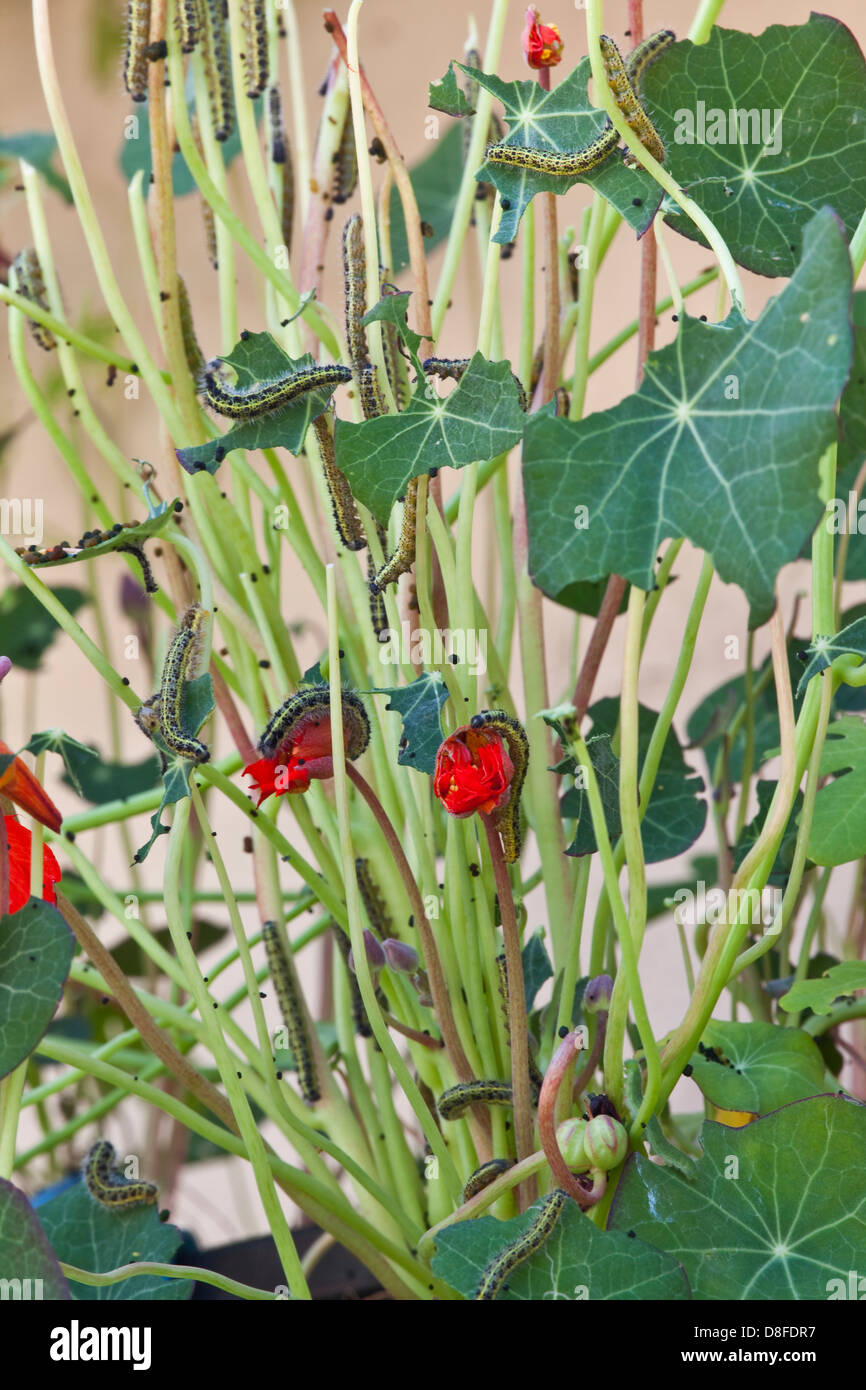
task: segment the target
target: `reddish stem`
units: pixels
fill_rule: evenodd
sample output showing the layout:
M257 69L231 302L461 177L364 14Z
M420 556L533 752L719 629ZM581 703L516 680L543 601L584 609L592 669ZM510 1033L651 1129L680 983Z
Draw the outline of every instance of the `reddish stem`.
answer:
M580 1048L580 1033L575 1029L563 1039L553 1056L546 1072L538 1103L538 1125L539 1135L548 1163L557 1185L562 1188L583 1207L586 1203L587 1194L567 1165L560 1149L556 1132L557 1128L556 1109L560 1088L574 1063Z

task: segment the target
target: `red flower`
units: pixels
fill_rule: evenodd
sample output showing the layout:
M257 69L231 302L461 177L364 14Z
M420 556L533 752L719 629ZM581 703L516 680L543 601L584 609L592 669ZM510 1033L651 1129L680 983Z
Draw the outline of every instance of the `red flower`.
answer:
M31 831L22 825L10 814L4 817L9 854L9 913L14 913L24 906L30 897ZM50 848L43 846L43 899L52 904L57 902L54 886L61 878L60 867Z
M0 773L0 792L40 822L55 832L59 832L62 818L59 811L24 762L14 755L12 751L4 742L0 741L0 757L11 757L12 761Z
M540 23L538 9L533 5L526 10L526 24L521 37L522 48L528 65L534 69L548 68L560 64L563 47L563 43L556 24L547 25Z
M268 733L283 711L278 711L259 745L262 757L244 768L244 775L249 776L258 795L258 806L269 796L306 792L312 780L327 780L334 776L328 689L315 687L303 699L302 706L285 731L280 730L280 743L275 747ZM360 699L351 692L343 692L343 727L345 756L351 759L358 757L366 748L369 737L369 722ZM283 709L292 705L293 696Z
M488 815L508 803L514 768L506 743L496 731L463 726L444 741L438 750L434 775L434 793L448 812L458 818L464 818L478 811Z

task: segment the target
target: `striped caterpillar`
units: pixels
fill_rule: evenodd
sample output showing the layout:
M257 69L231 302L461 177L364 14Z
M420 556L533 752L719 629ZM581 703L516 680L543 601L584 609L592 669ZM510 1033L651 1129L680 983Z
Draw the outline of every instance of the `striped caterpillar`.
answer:
M269 414L290 404L309 392L324 388L330 388L350 380L352 375L350 370L338 364L334 364L304 368L284 376L257 382L251 386L242 388L228 384L219 374L220 358L206 364L199 377L199 388L207 404L217 413L228 418L246 420Z
M318 440L323 472L338 536L342 545L348 550L355 551L364 549L367 543L357 510L354 498L346 478L336 465L333 435L328 420L322 415L317 418L313 426Z
M346 964L350 985L354 1031L357 1035L367 1038L373 1038L373 1030L366 1011L356 975L349 965L350 943L346 933L339 928L335 928L334 934L341 954ZM387 1009L387 1002L381 989L377 987L376 996L382 1008Z
M369 359L367 339L362 320L366 312L366 282L363 222L360 214L355 214L347 221L343 235L343 249L345 316L348 354L353 376L358 387L364 420L377 418L387 412L375 369Z
M283 166L286 162L286 141L282 113L282 105L280 91L275 84L268 89L268 111L270 138L270 156L272 163Z
M112 1208L155 1203L158 1197L158 1189L155 1184L126 1178L116 1168L116 1153L112 1144L104 1139L96 1142L86 1156L83 1166L83 1176L88 1191L93 1198L103 1206Z
M128 0L126 15L126 40L123 64L123 73L126 89L134 102L144 102L147 97L148 75L148 54L150 23L151 0Z
M184 614L167 651L163 668L158 703L159 732L164 743L175 754L197 764L210 760L210 751L204 743L184 733L182 726L182 706L183 688L186 682L193 679L203 650L205 631L209 611L194 603Z
M333 156L334 173L331 191L331 199L334 204L341 204L346 202L354 191L357 184L358 175L357 154L351 108L347 109L339 145Z
M252 99L259 97L268 85L269 73L269 57L265 0L242 0L242 23L244 35L244 66L246 90L247 96Z
M512 1159L494 1158L484 1163L471 1174L464 1186L462 1198L464 1204L488 1186L499 1176L514 1166Z
M36 250L32 248L25 248L17 255L12 264L12 268L15 273L15 284L19 293L25 298L44 310L49 311L41 265ZM51 331L34 320L28 319L29 330L34 339L44 350L48 351L56 348L56 340Z
M601 35L600 42L607 80L615 101L630 129L658 162L663 163L666 155L664 144L649 119L639 99L617 46L607 35ZM650 59L643 59L640 68L642 73ZM633 156L627 155L626 162L636 163ZM655 57L662 47L656 46Z
M299 741L306 730L330 719L330 692L328 684L320 684L301 690L287 700L272 716L257 746L264 757L273 758ZM369 743L370 731L369 719L361 699L354 691L342 689L342 711L346 757L353 760L361 755Z
M262 933L269 968L297 1069L299 1086L303 1098L309 1106L321 1099L320 1091L306 1013L293 962L286 954L276 922L268 921L263 924Z
M503 1288L508 1277L516 1268L542 1247L556 1227L567 1200L567 1195L562 1189L554 1189L530 1210L536 1211L535 1218L522 1235L503 1250L486 1266L473 1296L476 1301L493 1301Z
M601 35L600 42L607 79L615 101L632 131L658 162L663 162L665 157L664 145L641 104L639 95L640 83L646 69L676 38L671 30L659 30L638 45L624 64L616 44L606 35ZM501 143L487 147L486 157L489 162L565 177L587 173L608 158L619 142L619 134L608 120L605 127L593 141L578 151L560 152ZM632 165L636 162L631 155L626 155L626 163Z
M436 357L430 357L422 363L423 370L429 375L434 375L442 379L452 379L459 382L462 378L470 363L471 359L448 359ZM529 402L525 389L516 374L512 372L511 375L517 389L521 409L526 413L529 408Z
M508 802L493 815L493 822L502 839L505 861L514 864L519 859L522 841L520 826L520 798L527 771L529 751L528 742L522 724L503 710L487 710L474 715L470 722L472 730L489 729L495 731L505 741L514 770Z
M472 1105L479 1104L511 1107L513 1103L512 1087L507 1083L496 1080L478 1080L468 1083L460 1083L446 1090L439 1098L437 1106L440 1117L446 1121L456 1120L462 1117Z
M193 51L196 46L201 35L203 19L201 8L201 0L177 0L175 21L181 53L187 54Z
M413 478L407 486L400 534L395 551L370 582L370 592L374 597L382 592L388 585L397 581L401 575L411 570L415 557L415 543L417 519L417 502L419 479Z
M223 0L204 0L205 10L205 22L202 28L204 73L214 137L219 142L225 142L233 132L235 121L229 52L227 40Z
M383 595L377 590L372 589L376 574L375 562L373 558L372 551L368 551L367 562L367 578L370 589L370 613L372 626L377 641L381 642L388 632L388 619ZM384 554L387 548L387 533L380 523L376 523L377 534Z

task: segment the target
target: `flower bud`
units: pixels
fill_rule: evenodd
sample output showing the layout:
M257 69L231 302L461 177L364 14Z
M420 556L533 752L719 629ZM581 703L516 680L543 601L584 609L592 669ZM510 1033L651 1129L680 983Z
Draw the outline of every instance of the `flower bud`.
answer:
M561 60L563 44L558 28L555 24L541 24L537 7L532 5L527 8L525 19L525 26L521 36L521 43L527 64L534 69L548 68L557 65Z
M11 659L8 656L0 655L0 682L8 674L11 669L12 665Z
M606 1115L600 1115L588 1122L583 1142L586 1156L591 1166L607 1172L623 1162L628 1152L628 1134L620 1122Z
M589 980L585 989L582 1002L583 1012L592 1014L602 1011L609 1011L613 987L613 982L610 976L606 974L601 974Z
M125 615L136 620L149 612L151 605L151 601L145 591L129 573L125 573L121 579L120 590L120 606Z
M418 951L412 946L397 939L388 938L383 941L382 946L387 963L393 970L410 975L417 970L420 959Z
M381 944L372 932L368 929L363 932L365 953L370 970L375 973L381 970L386 963L386 958ZM349 951L349 967L356 974L353 951Z
M581 1118L572 1118L559 1123L556 1133L557 1141L561 1152L567 1166L573 1171L590 1166L584 1147L584 1138L587 1128L587 1122Z

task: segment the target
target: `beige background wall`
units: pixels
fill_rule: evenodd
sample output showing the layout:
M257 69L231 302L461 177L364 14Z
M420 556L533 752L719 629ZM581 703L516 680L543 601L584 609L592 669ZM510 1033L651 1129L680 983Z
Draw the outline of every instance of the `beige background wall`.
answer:
M78 147L112 260L130 307L155 342L132 241L124 184L116 164L128 103L116 69L102 85L93 78L87 30L97 12L110 19L124 7L104 0L52 0L51 13L58 65ZM362 53L367 72L410 164L429 152L424 130L427 88L462 51L470 7L457 0L366 0L362 18ZM17 673L2 688L2 734L15 747L34 730L58 723L83 740L108 741L104 692L76 648L58 641L39 680ZM8 368L0 373L0 432L16 424L18 430L0 465L2 496L44 496L46 541L79 533L81 516L77 497L64 475L63 465L31 418ZM258 1201L246 1182L211 1165L183 1181L173 1205L173 1215L210 1243L263 1227ZM30 5L24 0L1 0L0 125L5 130L48 129L30 35ZM738 591L714 582L708 613L681 708L687 711L737 669L723 657L726 636L746 637L746 607ZM104 312L74 211L49 193L48 214L70 317ZM698 567L693 554L677 566L682 577L664 602L642 667L642 699L657 705L666 689ZM87 376L99 414L124 453L163 465L164 442L147 398L131 403L104 387L104 373L98 368ZM651 1015L659 1035L678 1021L685 999L685 980L672 922L651 927L643 961ZM623 229L613 245L597 290L599 302L590 350L594 350L636 314L639 262L632 237ZM179 264L188 282L205 351L219 343L215 278L205 261L196 200L187 199L178 213ZM319 0L298 0L312 129L321 106L315 91L327 66L330 43L322 28ZM729 0L722 17L724 24L758 33L772 22L801 23L809 16L808 0ZM472 350L475 332L472 310L478 302L477 258L472 254L470 275L456 291L440 347L449 356ZM324 642L324 627L301 572L286 579L286 622L310 622L298 654L314 660ZM612 405L632 388L636 356L633 343L591 379L587 412ZM112 657L139 690L143 679L136 663L124 663L122 642L129 625L118 612L116 594L124 567L120 561L101 566ZM547 604L545 616L553 701L565 695L570 615ZM557 22L567 45L563 73L585 52L582 10L562 0L542 13ZM0 197L0 247L12 254L29 239L22 198L7 189ZM521 261L519 253L501 267L506 352L516 353ZM645 4L646 31L665 25L685 36L695 7L684 0ZM515 2L511 9L500 72L507 79L527 76L518 47L524 8ZM255 329L263 324L257 285L239 256L241 324ZM709 254L670 233L668 237L681 283L709 263ZM240 853L241 826L229 816L221 843L240 884L250 881L250 861ZM595 690L598 696L617 692L623 637L619 624ZM866 14L861 0L834 0L826 8L848 24L866 47ZM744 274L749 314L753 317L781 284ZM560 227L577 226L589 193L579 185L560 201ZM78 441L88 468L105 480L106 469L61 403L60 418ZM337 236L329 247L324 299L339 313ZM242 172L236 163L229 178L234 205L255 224ZM625 0L607 0L604 28L620 39L627 22ZM808 572L793 565L782 576L781 590L787 613ZM124 713L124 748L129 758L145 755L141 736ZM112 843L102 854L108 878L123 882L123 863ZM52 775L49 784L62 810L80 809L75 797ZM714 315L715 291L712 286L691 301L692 312ZM163 855L157 846L147 867L147 880L157 884ZM483 36L489 15L489 0L471 6ZM683 1082L680 1107L696 1109L697 1091ZM53 361L32 352L30 360L39 372L53 371ZM671 340L675 325L660 323L659 344ZM442 252L431 257L431 283L436 284ZM478 582L487 580L479 536ZM544 920L537 893L531 904L535 922ZM802 606L799 631L809 628L808 605ZM117 930L103 918L105 938L113 942ZM134 1149L131 1121L120 1135ZM82 621L93 632L92 614L85 609ZM131 509L124 499L117 514L124 519ZM713 847L709 831L696 849ZM767 650L763 633L758 640L758 656ZM116 496L115 485L106 481L106 496ZM0 359L9 362L4 335ZM59 577L75 583L74 571Z

